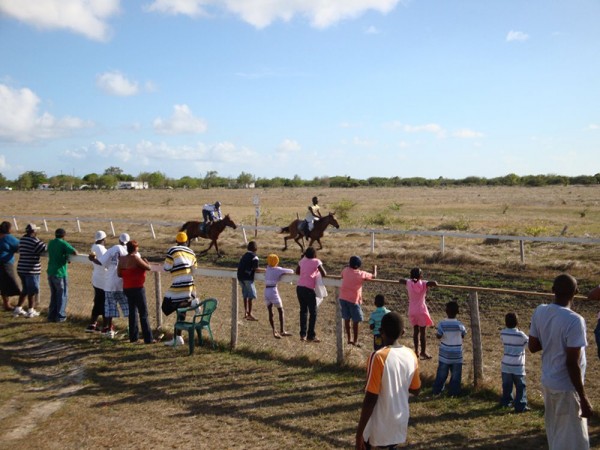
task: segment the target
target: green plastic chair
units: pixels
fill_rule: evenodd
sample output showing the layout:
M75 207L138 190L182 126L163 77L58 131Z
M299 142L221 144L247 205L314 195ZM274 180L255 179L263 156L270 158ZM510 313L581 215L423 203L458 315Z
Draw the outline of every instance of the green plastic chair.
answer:
M207 329L212 343L213 349L216 348L210 325L211 318L214 311L216 310L218 303L217 299L210 298L201 302L197 308L190 307L180 308L176 309L178 315L192 311L196 312L195 313L189 322L184 319L181 321L177 320L174 326L174 331L181 330L186 330L188 333L189 351L189 355L193 355L195 344L195 338L194 333L197 332L200 346L202 345L202 330Z

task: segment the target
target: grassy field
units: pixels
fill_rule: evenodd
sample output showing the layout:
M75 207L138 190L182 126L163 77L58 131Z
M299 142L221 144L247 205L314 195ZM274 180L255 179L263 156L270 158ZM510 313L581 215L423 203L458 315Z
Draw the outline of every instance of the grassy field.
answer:
M228 351L231 284L212 279L197 280L202 295L221 299L213 330L220 347L215 351L206 346L189 358L185 349L131 345L121 338L111 342L81 332L91 307L89 267L71 266L70 323L60 325L14 318L0 313L0 380L0 414L5 425L0 432L0 448L176 448L193 443L201 448L351 448L363 394L364 364L371 343L367 328L361 327L362 348L346 349L346 366L335 366L335 301L329 297L320 310L317 330L324 343L317 345L300 345L296 336L298 311L293 286L281 286L291 338L276 341L270 334L262 299L256 302L257 323L240 322L239 349ZM253 195L261 195L261 225L284 226L304 211L312 194L319 194L324 211L338 211L341 228L442 229L489 234L600 237L599 187L501 188L403 189L243 190L72 192L0 192L2 221L15 216L48 217L50 230L63 225L69 232L67 239L85 253L97 228L108 230L108 219L114 219L117 234L125 230L140 242L142 253L159 260L172 242L177 227L155 226L157 240L153 240L148 226L134 226L116 220L182 222L198 218L202 204L219 199L237 223L254 224ZM595 245L526 244L526 264L520 264L517 243L492 244L477 240L446 239L446 253L440 255L438 239L410 236L377 238L376 253L370 254L370 236L353 233L326 234L320 256L330 274L338 274L351 254L361 254L366 269L377 263L381 278L392 280L407 276L411 266L420 265L428 277L442 283L548 292L553 277L566 269L579 279L582 293L600 281L600 256ZM410 448L545 448L542 403L539 383L540 355L527 355L529 400L534 411L519 416L498 408L500 347L498 335L505 312L513 309L521 316L521 328L527 331L530 314L541 299L525 295L480 294L484 356L484 387L474 391L470 335L465 341L464 396L458 399L432 398L430 388L436 366L435 360L421 362L425 389L411 404ZM600 365L595 355L592 331L599 304L580 301L574 307L587 319L590 343L586 387L593 405L600 407L600 388L595 377ZM218 259L211 253L199 261L202 267L234 268L245 248L240 231L226 230L221 244L225 257ZM374 293L384 292L391 308L406 314L406 294L395 285L374 283L365 286L365 316L371 312ZM300 254L297 248L282 254L283 237L275 232L260 232L257 239L262 262L269 252L278 252L284 266L294 267ZM461 320L470 328L466 293L447 289L432 290L429 307L436 322L443 318L443 304L452 297L461 303ZM61 221L72 217L105 219L98 223L81 221L82 233L77 233L73 222ZM600 428L595 419L589 423L593 446L600 447ZM430 351L437 356L437 344L429 331ZM147 285L149 305L156 301ZM192 243L197 250L207 243ZM46 241L52 233L40 233Z

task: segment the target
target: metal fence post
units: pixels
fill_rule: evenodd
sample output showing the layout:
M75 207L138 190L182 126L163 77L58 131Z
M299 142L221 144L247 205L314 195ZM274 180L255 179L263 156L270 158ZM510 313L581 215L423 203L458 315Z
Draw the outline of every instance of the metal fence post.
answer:
M520 251L520 257L521 263L524 263L525 261L525 254L524 241L522 240L519 241Z
M473 355L474 383L475 388L479 387L483 381L483 355L480 318L478 300L478 295L477 291L471 291L469 294L469 301L472 339Z
M440 246L441 254L443 255L445 251L445 237L443 234L441 237Z
M232 278L231 313L231 342L230 344L232 349L236 348L237 344L238 336L238 284L236 278Z

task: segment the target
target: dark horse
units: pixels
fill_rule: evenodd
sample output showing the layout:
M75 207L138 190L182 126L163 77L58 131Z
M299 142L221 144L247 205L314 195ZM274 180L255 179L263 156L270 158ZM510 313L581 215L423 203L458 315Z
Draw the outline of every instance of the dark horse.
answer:
M329 215L324 216L319 220L314 222L314 227L308 236L304 236L304 227L301 226L305 220L298 219L294 220L289 226L281 229L280 233L289 233L289 236L284 237L284 242L285 246L282 250L284 251L288 248L287 243L288 239L293 239L300 247L303 253L304 251L304 247L300 240L306 238L308 242L308 246L310 246L316 241L320 245L319 249L322 249L322 245L320 239L324 234L325 229L330 225L334 226L337 229L339 229L339 224L335 217L335 212L327 214Z
M202 229L203 222L199 221L189 221L183 224L179 231L185 231L188 237L189 241L198 237L206 239L210 239L211 242L208 248L200 252L201 255L205 254L214 246L219 257L222 255L219 252L217 240L219 236L227 226L236 229L236 225L232 220L229 215L226 215L222 220L216 221L206 226L206 230Z

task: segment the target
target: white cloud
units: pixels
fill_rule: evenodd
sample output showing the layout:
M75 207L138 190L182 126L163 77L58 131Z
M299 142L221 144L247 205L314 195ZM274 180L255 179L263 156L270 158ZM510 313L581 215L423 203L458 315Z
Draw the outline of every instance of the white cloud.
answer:
M587 129L590 130L600 130L600 124L589 124Z
M111 95L120 96L131 96L139 93L139 87L137 82L131 81L121 73L117 71L113 71L111 72L106 72L97 76L96 81L97 86L105 92Z
M414 125L402 124L399 126L404 132L411 133L430 133L435 135L441 138L446 136L446 132L443 127L439 125L434 123L419 125Z
M6 163L6 159L4 155L0 155L0 170L4 170L10 168L10 166Z
M277 149L278 153L287 155L299 152L301 148L300 144L296 141L295 140L285 139L278 147Z
M529 35L525 33L524 32L511 30L512 31L509 31L506 37L506 42L521 41L525 41L529 39Z
M0 0L0 12L8 16L42 29L65 29L85 36L93 40L104 41L108 40L110 33L110 29L106 22L110 17L117 14L120 8L120 0L37 0L33 1L15 0Z
M483 133L468 129L461 129L453 132L451 136L464 139L470 139L484 137Z
M365 34L378 34L381 32L376 28L378 27L373 26L369 26L365 31Z
M155 0L144 8L148 11L170 14L181 14L193 17L210 15L209 10L221 10L238 15L241 19L257 28L263 28L268 26L276 20L287 22L298 16L307 17L313 27L326 28L342 20L357 17L370 10L376 11L385 14L394 9L401 0L346 0L342 1L332 0L292 0L286 1L260 0Z
M206 121L203 119L194 117L190 109L187 105L183 104L184 105L174 105L174 112L172 117L166 121L161 118L155 119L153 125L156 132L164 134L177 134L192 133L194 134L206 132L207 126Z
M46 112L39 114L38 109L40 100L34 92L27 88L13 89L6 85L0 83L0 140L19 142L29 142L42 139L50 139L65 135L71 131L91 126L91 123L75 117L68 116L58 119Z

